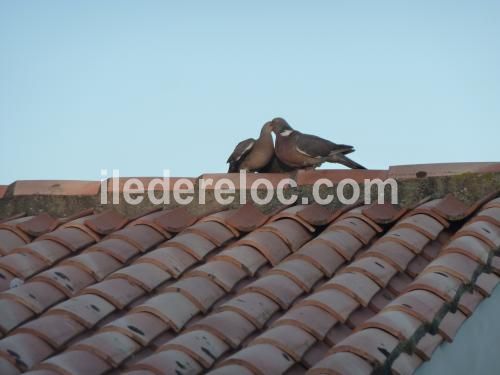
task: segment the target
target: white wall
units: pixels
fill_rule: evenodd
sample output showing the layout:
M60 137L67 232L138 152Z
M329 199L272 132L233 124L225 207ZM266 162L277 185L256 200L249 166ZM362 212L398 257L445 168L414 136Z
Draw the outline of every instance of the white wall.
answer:
M466 320L459 330L452 344L446 343L439 346L434 353L430 361L425 363L416 371L415 375L444 375L448 374L459 375L500 375L500 287L497 287L489 298L483 300L470 318Z

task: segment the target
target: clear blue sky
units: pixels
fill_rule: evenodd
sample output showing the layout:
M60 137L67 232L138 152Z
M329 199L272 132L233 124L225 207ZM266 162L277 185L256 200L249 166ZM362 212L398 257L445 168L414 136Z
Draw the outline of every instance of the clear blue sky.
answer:
M283 116L297 129L357 147L353 159L371 168L386 168L390 165L439 162L500 160L500 1L408 1L250 1L246 2L226 1L32 1L0 0L0 184L20 179L99 179L101 168L118 168L124 176L158 176L167 167L177 176L196 176L204 172L226 171L225 160L238 140L257 135L261 125L271 117Z

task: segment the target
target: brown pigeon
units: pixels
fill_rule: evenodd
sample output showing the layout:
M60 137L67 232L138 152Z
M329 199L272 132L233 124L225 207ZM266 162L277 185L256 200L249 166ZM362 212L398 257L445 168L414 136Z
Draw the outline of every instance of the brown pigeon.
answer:
M243 170L254 172L255 171L259 171L268 165L271 161L274 155L274 149L272 135L272 129L271 122L268 122L263 125L259 138L257 140L250 138L243 141L238 144L228 159L229 167L228 173L234 173Z
M316 136L301 133L295 130L282 118L276 118L271 121L273 131L276 135L276 155L285 165L295 168L314 168L319 166L324 162L329 162L342 164L353 169L367 169L345 156L355 150L352 146L340 144L336 144L332 142Z

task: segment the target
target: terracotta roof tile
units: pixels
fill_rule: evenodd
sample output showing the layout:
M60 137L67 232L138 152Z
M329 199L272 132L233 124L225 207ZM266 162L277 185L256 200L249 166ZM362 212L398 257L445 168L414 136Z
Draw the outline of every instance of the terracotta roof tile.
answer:
M99 191L100 185L99 181L56 180L40 180L36 181L32 180L25 180L21 181L16 181L14 184L13 196L30 195L96 195Z
M351 352L371 362L375 362L380 369L388 363L394 373L413 373L423 360L428 360L437 346L445 339L451 341L464 320L472 313L484 295L489 294L499 281L498 275L481 272L475 281L476 274L485 268L485 262L489 262L491 258L482 256L477 251L471 252L471 247L476 246L477 240L463 240L459 244L451 242L446 244L442 252L419 272L415 272L416 279L409 284L400 296L386 304L384 301L376 304L378 313L357 326L357 331L334 343L331 354L317 364L311 373L328 373L335 370L339 365L333 362L334 356L341 352ZM394 351L400 342L412 341L418 333L415 354ZM472 231L467 228L470 224L461 227L454 238L476 238L468 237ZM434 335L421 331L425 329L429 330L431 326L437 327L438 334ZM465 285L474 286L479 292L470 293L464 287ZM457 311L450 309L458 295ZM488 252L487 248L482 247L480 251L484 253ZM375 298L381 298L380 292ZM418 215L422 211L417 209ZM384 343L383 347L377 343Z
M256 292L248 292L236 297L225 303L218 308L218 311L232 311L238 313L252 323L258 328L262 328L270 317L279 309L279 305L275 302L271 298Z
M320 234L315 240L320 240L326 243L344 257L348 261L350 261L356 252L362 248L363 244L358 239L346 231L333 229L328 229Z
M124 226L128 222L127 218L113 210L108 210L100 214L95 215L90 218L85 220L83 223L95 232L102 235L106 235Z
M51 265L67 256L71 254L70 250L66 247L56 242L49 240L38 240L40 241L35 241L24 246L20 247L13 251L13 253L30 254L38 257L47 264Z
M136 265L141 263L154 265L176 278L186 271L190 267L196 263L196 259L186 251L177 247L171 247L165 244L143 256L136 261Z
M85 233L88 237L92 238L94 242L99 242L102 236L85 224L86 220L95 216L94 214L90 216L85 216L74 219L69 221L65 223L59 227L63 233L63 239L66 234L64 231L66 229L75 229ZM51 236L48 233L47 236Z
M339 252L335 251L326 241L315 241L313 240L306 244L300 249L292 255L289 259L303 259L309 262L319 270L327 277L331 277L336 270L345 262L345 258L341 256Z
M375 236L376 234L375 230L372 227L362 220L358 218L345 218L335 222L335 223L330 226L330 229L340 229L345 231L349 233L355 237L365 245L368 245Z
M261 375L283 373L293 365L291 358L288 354L272 345L266 344L257 344L249 347L245 350L237 353L228 359L222 362L219 366L225 366L234 364L243 366L255 374Z
M163 235L167 239L171 238L172 233L162 227L162 226L155 222L156 219L160 217L165 215L169 215L172 210L163 210L159 207L151 210L137 217L131 219L129 226L140 225L144 225L149 226L157 231Z
M367 255L366 257L361 258L354 263L352 263L343 269L342 272L358 272L363 274L368 277L373 281L380 287L385 287L389 282L393 276L397 273L397 269L387 262L381 259L371 256Z
M386 306L385 310L392 310L404 312L424 322L432 322L435 316L445 303L441 298L432 293L425 290L412 290L398 297Z
M130 283L127 279L109 279L86 288L80 293L87 294L94 294L103 298L116 307L116 308L121 309L128 305L139 297L144 293L144 290L135 284Z
M396 373L412 372L444 339L451 340L463 322L498 283L497 268L490 266L498 233L495 203L487 202L474 218L468 218L481 204L466 206L449 197L424 203L408 212L397 207L385 205L353 206L335 210L315 205L300 205L266 215L251 205L197 217L182 209L150 212L125 224L127 219L113 212L97 214L87 211L35 239L16 226L32 219L24 216L10 221L23 236L22 243L0 258L0 286L8 288L15 277L24 276L25 284L0 293L0 344L29 337L47 344L51 353L39 356L29 348L24 350L30 361L24 370L35 369L40 372L103 373L108 371L161 374L168 370L216 373L286 371L291 374L304 372L313 366L312 373L329 373L350 371L371 372L374 366L388 366ZM416 332L423 334L412 354L395 352L388 363L388 357L400 343L411 338ZM0 367L16 366L12 359L0 354ZM421 331L433 326L435 335ZM456 303L456 310L446 310ZM443 320L437 314L445 311ZM4 230L17 236L10 228Z
M430 360L433 353L437 348L443 341L442 336L438 334L434 334L426 333L419 341L416 346L415 351L417 355L421 358L426 361Z
M323 206L316 203L311 203L313 204L303 206L296 214L296 220L300 218L306 222L311 226L314 227L326 225L336 218L341 213L340 210L336 211L329 210Z
M253 232L242 238L242 240L238 241L236 245L245 245L253 247L259 251L272 265L276 265L278 263L289 254L290 250L282 239L274 233L265 231L260 231L258 232Z
M23 304L13 299L0 299L0 308L2 312L2 318L0 321L0 332L5 333L10 331L17 326L26 321L34 317L35 313Z
M282 317L277 320L273 325L274 326L286 325L298 327L309 333L318 340L323 340L328 332L338 321L331 312L326 309L320 303L316 304L314 300L306 303L298 305L290 310Z
M193 358L205 368L210 368L214 363L216 358L218 358L230 348L220 339L215 335L203 330L190 330L190 331L170 341L159 349L159 351L175 350L186 353Z
M429 272L435 272L437 273L442 272L451 275L464 283L469 283L472 279L473 274L478 268L479 264L475 261L461 254L449 253L450 254L445 254L439 257L428 266L422 274Z
M127 191L132 193L137 186L135 184L125 185L127 181L132 178L139 180L144 186L144 191L152 190L153 191L159 191L164 189L167 191L174 191L175 183L179 180L186 179L194 183L196 182L196 178L186 177L165 177L167 178L161 177L112 177L107 179L107 192L123 192ZM156 179L160 180L158 183L154 184ZM162 184L164 178L167 185ZM153 183L150 187L150 185L153 181Z
M22 279L25 279L38 272L46 268L49 265L39 258L29 253L12 253L0 258L0 269L5 270L18 277Z
M354 169L346 170L323 170L297 170L296 181L299 186L306 185L313 185L318 179L326 179L334 183L338 183L344 179L348 178L358 182L362 182L366 179L374 179L378 178L383 179L387 178L387 170L358 170Z
M377 363L378 365L382 365L390 354L398 344L398 340L393 336L381 330L374 328L369 328L359 331L358 331L356 335L350 335L340 343L332 348L332 353L346 352L355 354L363 358L372 363Z
M18 224L17 223L17 227L27 234L32 237L37 237L53 230L61 223L58 220L46 213L42 213Z
M357 329L360 330L368 328L377 328L385 331L391 334L401 340L409 339L421 325L421 321L403 311L393 310L387 310L380 313L362 323Z
M443 251L443 253L454 253L461 254L468 257L473 260L479 263L485 264L487 262L488 258L491 248L484 242L476 237L464 235L456 238L451 241Z
M110 235L109 238L121 239L128 242L134 246L142 252L146 251L157 245L165 239L163 235L157 231L148 226L144 225L133 225L120 230Z
M0 223L0 229L9 231L16 234L21 238L27 243L32 241L34 236L32 236L20 227L22 224L31 222L37 218L36 216L26 216L23 212L18 216L8 218ZM45 216L42 212L41 216Z
M370 225L376 232L380 233L384 231L384 230L378 223L371 219L362 212L367 208L366 206L356 205L355 207L344 212L340 217L341 218L358 218Z
M434 213L449 221L460 220L464 218L471 213L468 206L459 200L454 196L452 194L448 194L443 198L430 201L421 206L422 210L428 209Z
M179 207L174 209L166 211L162 211L162 213L154 218L154 223L159 226L165 231L174 233L178 233L195 223L197 219L196 217L189 213L185 207Z
M70 297L78 293L80 290L96 281L93 276L81 268L71 265L59 265L41 273L32 278L31 281L40 281L49 284L58 289L67 296ZM27 287L32 283L26 283Z
M247 337L255 330L255 326L248 320L238 313L230 310L217 312L206 317L196 322L188 328L191 330L203 330L211 333L225 342L233 348L238 347L243 341Z
M415 354L410 355L406 353L401 353L392 364L391 369L396 375L412 374L421 365L422 361L419 357Z
M475 290L471 290L473 291L463 293L458 302L458 307L462 312L468 316L472 315L474 311L479 304L484 298L480 293Z
M265 225L258 230L261 231L269 231L277 235L287 244L291 251L295 251L312 238L312 234L302 225L295 221L290 219L281 219Z
M197 234L191 233L183 233L178 235L172 239L168 241L168 246L177 247L187 252L191 255L198 260L204 259L210 252L216 248L215 244L203 237Z
M311 375L327 374L331 375L344 374L352 374L367 375L372 374L373 368L370 362L355 354L348 352L339 352L329 356L318 362L314 369L310 371Z
M26 245L27 241L14 232L9 230L0 229L0 256L10 253L14 249Z
M479 221L475 221L475 222L465 225L459 233L455 238L458 238L462 236L472 236L477 238L488 244L493 251L499 247L500 247L500 229L495 225L488 222Z
M314 221L317 213L321 222L322 223L318 225L324 225L328 223L330 218L333 214L328 210L318 205L314 205L311 209L309 205L299 205L286 208L270 218L269 222L273 222L284 218L288 218L296 221L301 224L310 231L314 233L315 227Z
M466 162L464 163L446 163L424 164L393 166L389 167L389 177L398 178L415 178L421 176L443 176L467 173L483 173L496 171L499 163L479 162Z
M53 232L44 235L38 238L41 240L45 239L54 241L68 248L73 252L78 251L96 242L96 239L80 229L69 227L57 229Z
M407 228L411 228L421 233L430 239L435 240L444 228L444 225L434 218L428 215L424 214L417 214L415 215L408 216L403 219L399 221L396 227Z
M88 352L96 355L112 367L117 367L128 357L134 353L139 348L139 344L127 336L117 332L99 332L97 334L83 340L70 348L71 351L75 350L79 351Z
M301 295L303 289L292 280L284 275L276 274L270 274L260 278L248 286L244 288L243 292L246 291L259 293L271 299L283 309L287 310L290 305Z
M107 254L113 257L121 263L125 263L135 256L139 254L139 250L133 245L125 240L119 239L108 238L88 248L86 251L91 252L99 252Z
M362 209L362 213L368 218L379 224L386 224L391 223L399 219L406 211L406 210L394 205L385 203L387 204L373 204L369 206Z
M440 322L438 328L439 332L443 337L446 341L451 342L455 336L458 330L465 320L466 320L466 316L458 310L454 313L448 312L443 318Z
M151 291L171 278L170 274L155 265L148 263L136 263L119 270L110 275L109 278L121 278L125 279L131 283L139 286L147 291Z
M441 271L434 271L430 270L429 272L425 272L418 277L406 290L408 291L415 290L426 290L440 297L444 300L448 302L452 301L461 285L460 280L445 272Z
M213 258L215 260L219 259L227 262L232 263L240 267L247 272L250 276L254 276L257 271L268 261L258 250L253 247L246 245L242 245L240 246L235 246L224 250Z
M9 272L4 269L0 268L0 291L6 290L10 288L11 284L11 281L16 278L15 275Z
M45 315L39 319L31 321L16 330L15 333L27 333L36 336L46 342L52 347L56 349L60 348L73 338L84 331L85 327L69 316L61 315Z
M261 226L269 219L269 215L264 215L261 211L252 204L246 204L235 210L230 212L226 220L227 225L231 226L241 232L249 232L254 230Z
M136 313L131 313L113 321L102 328L101 331L106 332L119 332L130 337L144 346L148 345L150 343L158 336L167 329L168 325L152 314L145 312L140 312Z
M284 325L279 325L268 330L251 343L251 345L266 344L270 344L286 353L296 361L300 361L300 359L311 345L316 341L314 337L306 331L296 326Z
M13 336L9 336L0 341L0 356L8 360L21 371L26 371L32 367L37 363L53 354L54 350L42 340L30 334L21 333Z
M499 206L497 206L489 208L482 210L480 214L476 215L470 222L481 221L489 222L490 223L497 226L497 227L500 226L500 204L499 202Z
M382 238L379 242L379 244L386 241L391 242L396 242L401 244L417 254L421 252L425 246L429 241L429 239L420 233L413 229L407 228L397 228L392 230Z
M362 257L366 257L371 256L378 258L390 264L399 271L401 272L405 270L410 262L414 259L415 254L405 246L398 242L391 241L381 242L383 241L378 241L363 254L362 253Z
M353 297L342 290L334 288L327 288L311 295L298 303L298 306L313 306L318 307L328 312L338 321L345 322L350 314L357 308L360 306L360 303Z
M190 301L190 299L180 293L170 292L166 292L152 298L145 303L136 307L131 311L138 312L148 312L156 316L172 327L178 333L192 317L199 313L200 309Z
M209 283L214 283L227 292L231 291L237 283L247 276L245 270L223 260L214 260L200 266L186 274L186 279L190 276L200 276L200 281L204 280ZM177 288L177 283L175 285Z
M311 289L323 276L322 272L316 267L308 261L297 258L283 261L271 270L270 270L268 274L280 274L286 276L293 281L306 292L309 292Z
M108 275L122 267L121 263L113 257L102 252L93 251L95 252L87 252L63 261L61 265L73 265L78 268L79 268L93 276L97 281L101 280Z
M98 322L115 310L114 306L103 298L95 295L87 294L78 296L63 302L50 310L48 314L64 315L68 315L76 321L86 327L93 327Z
M160 375L167 373L190 373L194 374L202 372L202 367L198 362L189 355L181 351L175 350L168 350L166 351L160 351L131 366L131 370L143 370L150 371L155 374Z
M191 233L195 233L205 238L216 245L216 246L220 246L226 243L230 240L234 238L234 235L228 228L218 222L206 221L204 222L200 222L194 225L187 228L185 232Z
M500 280L498 276L493 273L487 273L483 272L478 277L474 286L483 296L490 296L493 290L498 284Z
M10 361L3 357L0 357L0 373L7 375L14 375L21 374L21 373L15 365ZM0 191L0 196L1 194L1 189ZM43 375L45 374L40 374Z
M107 362L97 356L97 355L85 350L75 350L73 351L68 351L45 360L44 362L37 366L37 369L54 371L60 374L96 374L103 373L111 369Z
M200 277L187 277L180 280L174 284L163 290L166 292L180 293L191 301L197 308L203 312L205 312L219 299L224 295L224 290L215 283L206 278Z
M11 299L23 305L37 314L41 313L50 306L64 299L63 293L56 288L44 282L35 281L31 283L22 285L18 287L2 292L0 298Z
M343 272L322 286L320 290L329 289L336 289L341 291L355 299L359 303L364 306L367 306L372 297L380 290L380 287L372 280L361 273L347 272Z

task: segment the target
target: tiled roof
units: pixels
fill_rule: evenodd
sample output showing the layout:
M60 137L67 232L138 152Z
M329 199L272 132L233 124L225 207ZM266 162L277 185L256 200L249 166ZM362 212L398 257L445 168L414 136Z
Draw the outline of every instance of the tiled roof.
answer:
M462 324L499 282L500 262L497 251L500 245L500 198L490 196L469 206L448 195L405 209L390 205L349 206L334 211L315 204L294 206L266 214L251 205L195 217L184 208L156 211L131 219L110 210L98 214L88 210L63 221L46 214L13 218L0 224L0 374L15 374L28 371L34 375L126 373L133 374L277 374L281 373L368 374L375 370L391 369L395 374L411 374L443 341L451 341Z
M287 207L274 204L259 209L252 205L224 206L161 208L116 206L116 211L98 203L102 186L123 193L124 183L65 181L19 181L0 188L0 212L11 217L0 219L0 375L27 372L38 375L126 373L133 374L303 374L350 374L379 373L411 374L443 342L451 342L461 325L497 285L500 274L500 197L500 163L465 163L455 164L400 166L378 171L337 170L299 171L288 174L249 175L248 183L264 175L274 184L284 177L292 177L307 196L307 187L321 177L336 182L348 177L360 182L367 178L396 178L400 185L402 205L356 205L341 207L312 204ZM238 175L208 174L202 178L231 178L240 190Z

